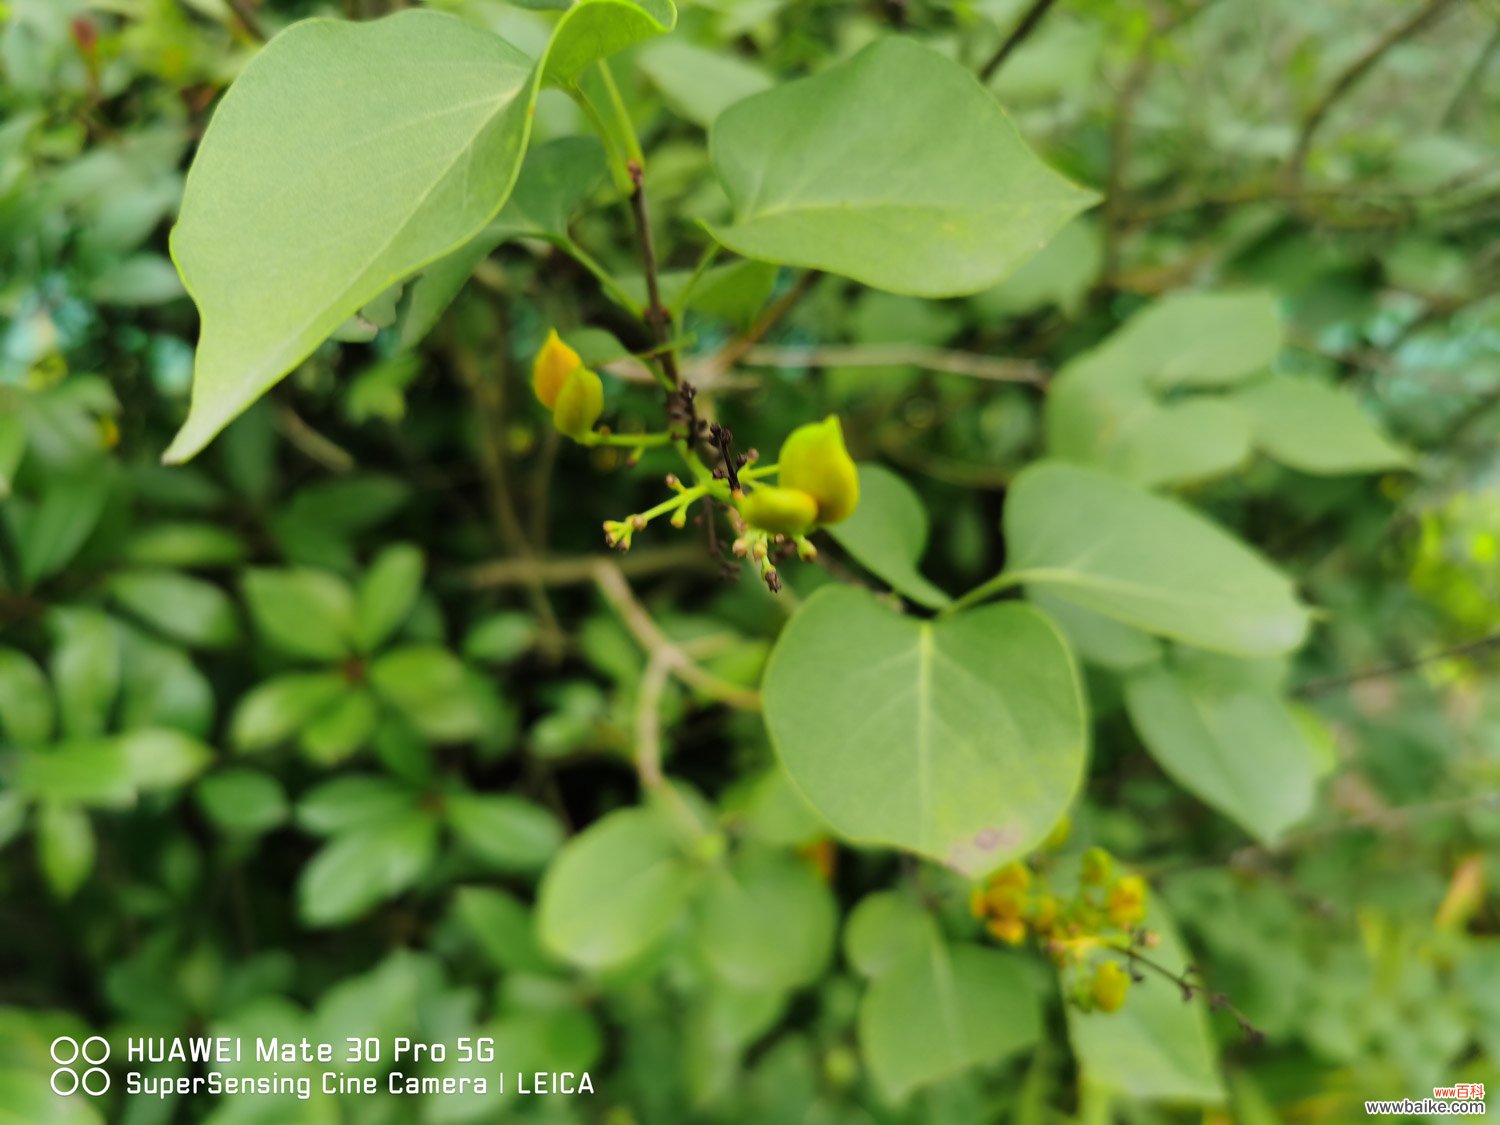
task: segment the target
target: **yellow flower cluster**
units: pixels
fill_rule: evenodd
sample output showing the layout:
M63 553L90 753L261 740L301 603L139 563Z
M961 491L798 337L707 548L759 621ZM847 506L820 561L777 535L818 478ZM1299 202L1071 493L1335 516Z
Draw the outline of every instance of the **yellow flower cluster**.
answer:
M1135 874L1116 875L1113 856L1098 847L1088 849L1078 860L1076 887L1071 895L1061 896L1053 891L1049 877L1057 858L1043 855L1032 864L1016 860L995 871L984 883L971 889L970 910L994 939L1015 947L1034 935L1060 970L1076 975L1070 994L1075 1003L1086 1010L1116 1011L1124 1002L1132 979L1109 951L1129 952L1138 945L1153 945L1152 936L1139 929L1147 914L1147 889L1145 881ZM1067 834L1062 825L1044 845L1044 851L1060 847ZM1091 972L1076 976L1096 960ZM1102 960L1093 955L1104 952Z

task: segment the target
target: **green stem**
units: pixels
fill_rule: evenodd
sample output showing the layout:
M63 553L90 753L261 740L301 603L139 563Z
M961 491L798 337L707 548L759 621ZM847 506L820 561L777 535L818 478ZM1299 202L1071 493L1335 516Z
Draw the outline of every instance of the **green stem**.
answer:
M580 86L575 85L568 88L568 92L580 107L599 136L605 147L608 163L617 189L623 193L631 192L633 186L628 167L629 147L626 143L626 155L620 152L621 140Z
M599 63L599 71L608 98L614 113L620 136L623 140L628 158L636 163L638 167L644 168L644 155L632 121L606 59L601 59Z
M588 271L595 278L610 297L638 319L643 316L643 310L621 286L606 268L569 237L565 236L554 243Z
M669 433L612 433L606 434L594 432L585 436L582 444L590 446L606 446L636 448L648 448L665 446L672 443L674 437Z
M1025 572L1012 572L1006 571L983 583L957 599L939 612L940 616L960 610L989 598L1005 590L1018 585L1026 580Z

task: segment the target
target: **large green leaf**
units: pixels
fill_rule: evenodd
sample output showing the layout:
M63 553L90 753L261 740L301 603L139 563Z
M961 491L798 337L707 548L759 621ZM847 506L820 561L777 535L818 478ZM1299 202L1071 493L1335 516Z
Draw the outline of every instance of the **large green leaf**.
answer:
M920 573L918 565L928 540L928 516L917 494L896 474L878 465L859 465L860 502L851 516L827 529L830 535L861 564L914 602L929 608L941 608L950 602L949 596Z
M50 618L56 641L50 659L50 671L58 706L58 714L63 732L70 737L86 738L102 734L109 726L122 676L122 663L117 629L109 618L97 610L64 608L55 611Z
M421 589L426 562L421 550L408 544L394 544L387 547L371 564L359 583L355 593L354 630L356 646L364 653L373 652L394 634L409 615Z
M844 934L844 949L847 960L861 975L874 978L914 956L922 954L934 933L935 921L914 899L897 891L878 891L863 898L849 915Z
M136 569L115 574L109 579L108 588L113 598L124 608L168 637L185 645L206 648L223 648L234 644L239 638L239 623L232 601L219 587L207 581L168 570Z
M1311 810L1322 761L1300 722L1272 686L1234 666L1241 662L1199 656L1170 666L1157 665L1131 676L1126 687L1126 699L1132 723L1157 762L1183 786L1242 825L1263 843L1270 844Z
M815 809L845 838L905 848L979 875L1036 846L1062 815L1081 782L1087 740L1081 687L1071 653L1053 624L1031 607L1007 603L925 622L894 613L866 592L846 587L824 587L809 599L782 633L767 667L763 701L768 725L786 771Z
M1308 612L1296 599L1292 584L1252 550L1182 504L1153 495L1098 471L1055 462L1040 462L1022 471L1012 485L1003 520L1010 553L1003 584L1024 583L1121 622L1199 647L1247 656L1272 655L1292 650L1301 644L1308 628Z
M56 718L51 688L41 670L30 657L17 650L0 647L0 738L15 745L34 746L47 742L53 733Z
M474 237L500 208L515 180L527 139L537 84L532 60L508 43L455 17L429 11L409 11L365 24L313 19L293 25L258 53L219 105L189 174L180 216L171 241L174 258L202 316L190 416L165 455L168 461L185 461L353 314L390 285Z
M901 1100L916 1089L982 1063L990 1063L1034 1045L1042 1035L1039 998L1022 961L1009 954L965 944L949 945L930 929L920 949L895 962L873 980L862 1001L858 1019L859 1043L876 1084L891 1100Z
M313 926L334 925L357 917L375 904L403 892L421 877L435 856L438 834L436 820L422 811L410 811L385 818L335 836L304 866L298 885L298 911L305 922Z
M718 978L732 986L747 989L786 989L809 984L823 972L833 948L837 911L831 892L808 865L787 853L769 852L741 855L713 875L699 903L698 940L705 959Z
M38 864L57 898L68 898L77 890L93 868L96 851L95 838L88 815L73 804L43 803L38 815L35 829Z
M693 883L693 873L670 826L653 809L635 808L610 813L567 844L544 876L539 892L537 911L538 934L545 949L577 965L596 970L629 963L656 945L677 922L679 911Z
M430 266L410 286L401 306L396 329L401 348L412 348L431 330L479 264L505 240L523 237L535 237L558 243L567 242L567 225L575 210L599 184L607 169L604 150L592 137L580 136L561 138L530 149L511 196L497 219L462 247Z
M414 645L393 650L375 659L369 667L370 682L382 699L399 710L428 738L435 741L456 741L477 737L482 731L483 717L476 703L461 661L445 649L434 645Z
M1121 418L1097 448L1100 455L1094 459L1133 481L1146 487L1197 481L1224 474L1243 464L1251 455L1251 423L1245 412L1231 403L1203 395L1186 401L1160 404L1144 399L1140 408Z
M1406 466L1411 454L1389 440L1364 412L1353 396L1309 379L1275 376L1241 388L1234 398L1252 420L1255 443L1271 457L1295 469L1318 474L1355 473Z
M907 38L879 38L847 62L738 102L715 121L710 141L712 162L734 205L734 222L712 230L718 241L746 257L823 269L890 291L926 296L948 296L976 292L1000 282L1097 197L1055 174L1032 154L1005 113L964 68Z
M1166 296L1132 318L1101 345L1068 366L1076 373L1120 383L1143 382L1159 393L1185 387L1216 387L1234 384L1268 367L1282 347L1283 333L1274 296L1258 290L1238 293L1183 293Z
M1098 346L1069 362L1054 381L1045 406L1049 454L1067 460L1098 464L1145 486L1191 481L1230 471L1249 457L1251 442L1251 416L1231 400L1205 396L1169 401L1168 397L1189 389L1216 389L1234 384L1265 370L1282 347L1282 331L1276 305L1269 293L1185 293L1164 298L1133 318Z
M562 830L554 814L526 799L506 794L482 795L455 791L445 801L445 812L450 826L471 852L496 868L505 871L531 871L542 868L562 844Z
M242 584L247 605L257 628L274 647L291 655L315 660L334 661L352 655L355 626L355 595L340 577L329 572L311 569L267 570L245 571Z

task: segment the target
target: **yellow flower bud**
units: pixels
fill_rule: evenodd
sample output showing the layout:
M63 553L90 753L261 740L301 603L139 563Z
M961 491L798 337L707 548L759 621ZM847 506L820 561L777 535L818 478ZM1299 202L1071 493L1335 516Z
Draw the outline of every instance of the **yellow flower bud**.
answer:
M584 367L576 367L565 380L556 396L553 417L554 427L564 435L580 441L592 430L603 409L603 385L598 375Z
M1029 919L1038 933L1044 934L1050 932L1056 924L1059 916L1059 905L1057 899L1051 895L1042 895L1033 902L1030 910Z
M1018 860L1009 863L995 872L990 879L990 885L997 888L1006 887L1024 891L1031 884L1031 870L1022 862Z
M778 479L781 486L802 491L813 497L817 506L816 522L823 524L836 523L848 517L856 508L859 498L859 486L856 466L846 449L838 416L830 415L821 422L805 424L788 435L781 448Z
M1127 875L1118 880L1109 890L1107 902L1107 915L1113 925L1122 929L1127 929L1141 922L1145 916L1146 884L1139 876Z
M1086 884L1102 885L1108 881L1112 872L1113 860L1108 852L1098 847L1091 847L1084 854L1082 858L1080 879Z
M1002 918L991 921L986 928L997 939L1011 945L1018 945L1025 939L1027 931L1024 922L1017 918Z
M549 333L542 347L535 356L532 372L532 385L537 398L548 410L554 410L559 396L569 376L577 369L583 366L581 358L576 351L562 341L554 328Z
M1108 960L1099 964L1093 975L1090 992L1094 1005L1099 1009L1106 1012L1115 1012L1123 1006L1130 986L1130 977L1114 960Z
M1023 891L1013 887L998 886L990 885L986 895L987 915L998 918L1018 918L1022 916L1025 903L1025 896Z
M814 497L803 491L794 488L757 485L753 491L745 495L739 502L739 510L749 525L763 531L794 536L804 534L818 517L818 504Z
M971 914L977 919L984 919L988 913L987 894L985 887L976 886L970 890L969 904Z

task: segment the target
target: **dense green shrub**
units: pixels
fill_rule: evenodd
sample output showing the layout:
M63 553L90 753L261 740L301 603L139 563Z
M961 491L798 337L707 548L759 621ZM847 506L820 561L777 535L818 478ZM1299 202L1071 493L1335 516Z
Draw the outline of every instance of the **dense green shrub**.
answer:
M254 4L249 0L0 0L0 1121L1341 1121L1362 1102L1500 1079L1500 921L1490 889L1500 840L1499 588L1496 12L1447 0L1394 3L788 3L778 0ZM128 1086L217 1072L312 1081L314 1096L130 1095ZM107 1094L55 1096L56 1038L108 1040ZM243 1060L132 1062L130 1037L242 1040ZM306 1040L333 1059L254 1061L256 1040ZM480 1077L488 1089L405 1097L404 1079ZM446 1046L446 1059L413 1058L402 1040Z

